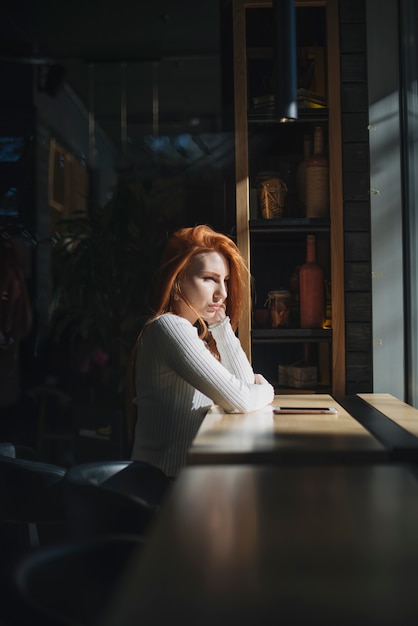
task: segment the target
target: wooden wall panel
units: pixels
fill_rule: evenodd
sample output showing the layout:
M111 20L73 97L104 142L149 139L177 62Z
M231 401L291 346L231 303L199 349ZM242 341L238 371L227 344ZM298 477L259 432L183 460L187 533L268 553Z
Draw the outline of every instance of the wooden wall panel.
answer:
M351 172L344 169L343 179L344 189L344 199L352 199L363 200L368 198L370 183L369 185L370 178L368 170L361 172ZM345 162L344 167L345 169Z
M360 24L364 21L365 15L364 0L341 0L340 5L340 18L341 22L350 24L353 23L360 23Z
M358 381L356 382L369 383L372 356L369 352L347 352L347 366L350 372L350 381L353 382ZM353 392L358 393L358 390Z
M367 322L347 322L347 330L348 340L346 346L350 352L354 352L358 351L363 352L367 349L372 339L372 324Z
M364 262L362 263L359 262L355 263L345 263L345 287L346 293L352 291L364 291L369 292L371 288L371 269L370 262Z
M343 53L347 50L354 52L363 51L365 50L366 34L366 24L364 23L345 24L341 32L340 39L341 52Z
M354 321L357 322L368 322L371 320L372 302L370 292L351 292L346 294L346 334L350 327L347 327L348 322ZM364 346L366 352L366 345L365 347Z
M367 88L365 84L353 83L344 84L344 82L341 87L341 108L342 112L348 111L349 112L362 112L368 106L367 97Z
M367 172L369 165L369 153L367 144L364 141L362 142L345 143L343 147L343 158L346 169L352 172Z
M364 57L364 53L353 54L341 54L341 70L345 77L347 81L367 81L367 68Z
M371 253L370 242L370 189L367 72L366 0L340 0L341 99L342 119L344 222L345 317L346 349L346 393L373 392L372 339Z
M355 262L370 261L370 232L360 232L362 231L349 232L345 231L345 262Z
M346 111L342 117L342 132L347 142L348 138L352 142L356 142L360 141L368 143L368 139L369 135L368 130L368 114L366 109L365 111L353 112Z
M368 201L348 201L350 200L344 202L344 227L346 231L370 231L370 205Z

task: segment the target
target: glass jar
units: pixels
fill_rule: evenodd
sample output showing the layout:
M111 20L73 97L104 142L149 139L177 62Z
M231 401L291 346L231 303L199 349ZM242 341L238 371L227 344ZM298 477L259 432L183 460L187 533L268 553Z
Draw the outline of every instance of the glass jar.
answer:
M260 216L265 219L279 218L283 217L285 198L287 191L287 186L279 177L275 172L261 172L257 177L256 183L259 212Z
M285 328L289 327L290 321L290 308L291 298L290 291L282 289L284 290L279 290L269 291L267 300L265 306L270 310L270 322L272 328L278 328L280 327Z

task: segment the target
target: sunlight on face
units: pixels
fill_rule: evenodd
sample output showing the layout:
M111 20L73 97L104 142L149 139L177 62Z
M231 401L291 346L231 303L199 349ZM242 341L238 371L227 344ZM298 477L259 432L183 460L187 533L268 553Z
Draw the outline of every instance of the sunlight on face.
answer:
M229 277L229 263L223 255L217 252L199 253L192 259L187 269L179 278L179 282L181 294L180 298L175 305L175 313L184 317L192 323L196 321L198 315L210 324L220 320L224 317L224 306L227 296L227 284Z

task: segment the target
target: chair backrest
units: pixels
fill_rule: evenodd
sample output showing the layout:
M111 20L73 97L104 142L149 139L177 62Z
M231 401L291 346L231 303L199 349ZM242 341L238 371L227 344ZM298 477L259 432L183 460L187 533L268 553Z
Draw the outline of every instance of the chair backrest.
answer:
M59 521L63 519L64 513L61 488L63 479L66 473L66 469L60 466L33 460L15 458L6 456L0 456L0 518L4 521L29 522L35 523Z
M9 580L11 568L21 556L36 547L62 540L68 536L62 492L62 485L66 470L62 467L33 460L14 458L12 448L2 445L2 451L7 453L0 455L0 571L1 588Z
M166 476L162 470L145 462L134 461L130 461L111 476L107 477L103 484L108 488L113 489L139 497L153 506L159 507L168 489L171 484L171 480Z
M16 458L16 448L14 444L9 442L0 442L0 456L5 456L9 458Z
M158 510L157 504L127 488L124 489L123 480L116 478L118 474L134 463L130 461L98 461L92 463L78 464L68 469L64 481L64 496L69 532L72 537L79 539L99 534L116 533L126 533L144 535Z
M143 545L143 539L135 535L105 535L81 541L72 541L41 548L23 558L17 566L14 577L18 592L28 611L32 611L33 623L45 626L89 626L100 623L102 614L113 593L117 593L118 585L125 570L129 567L130 559L137 556Z

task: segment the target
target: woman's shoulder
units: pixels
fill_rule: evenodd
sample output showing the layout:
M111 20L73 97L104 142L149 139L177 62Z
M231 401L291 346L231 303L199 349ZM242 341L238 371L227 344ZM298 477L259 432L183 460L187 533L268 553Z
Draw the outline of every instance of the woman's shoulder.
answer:
M166 325L190 323L185 318L180 316L173 313L163 313L160 315L156 316L152 322L152 324L162 325Z
M148 328L153 330L153 332L165 332L179 328L188 330L188 329L192 330L194 328L189 321L182 317L171 313L163 313L152 320L149 324Z

